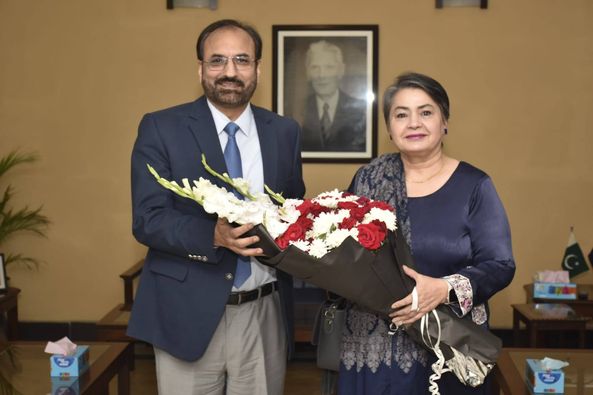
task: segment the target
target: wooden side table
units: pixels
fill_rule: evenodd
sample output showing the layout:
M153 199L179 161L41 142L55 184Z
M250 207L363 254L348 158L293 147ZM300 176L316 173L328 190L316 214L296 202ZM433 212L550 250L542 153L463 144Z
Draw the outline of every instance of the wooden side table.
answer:
M7 318L7 336L8 340L14 340L18 339L18 310L17 297L21 290L17 288L9 287L6 292L0 295L0 313L6 312Z
M563 370L565 374L565 395L589 395L593 393L593 389L590 385L590 379L593 375L593 350L588 349L584 350L572 349L567 349L503 348L493 372L493 384L498 385L500 391L495 391L491 393L495 394L503 393L506 395L529 394L534 394L528 387L525 377L525 361L527 358L536 359L542 359L548 357L569 362L569 366L565 367Z
M586 323L591 320L591 317L585 317L575 314L573 310L568 305L562 304L516 304L512 305L513 311L513 334L515 347L518 345L519 339L520 322L524 322L527 328L529 343L529 347L536 347L537 340L537 336L540 331L555 330L571 330L579 332L579 347L584 349L585 345Z
M541 298L533 298L533 283L530 283L523 286L526 298L526 303L560 303L568 305L579 315L584 316L593 316L593 284L577 284L577 294L587 295L587 299L564 300Z
M116 389L118 395L130 395L130 364L133 357L133 345L129 343L120 343L116 342L102 343L89 342L84 344L89 345L89 368L84 374L72 380L69 384L75 384L78 388L78 392L69 387L66 393L74 393L82 395L109 395L110 382L117 377L117 385ZM9 393L32 394L48 394L52 389L52 380L50 372L49 354L44 352L45 342L20 342L11 342L11 347L14 351L15 365L8 363L0 364L0 372L8 389L13 389Z

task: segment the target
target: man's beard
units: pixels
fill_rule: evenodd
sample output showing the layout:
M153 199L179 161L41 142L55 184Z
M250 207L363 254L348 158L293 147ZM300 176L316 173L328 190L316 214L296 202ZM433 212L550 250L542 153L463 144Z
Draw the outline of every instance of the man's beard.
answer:
M257 86L257 81L253 80L247 85L242 81L236 78L228 77L223 77L214 81L213 84L203 78L202 79L202 85L205 95L213 104L217 104L223 107L232 107L245 105L249 102ZM235 85L231 90L222 86L223 83L234 83Z

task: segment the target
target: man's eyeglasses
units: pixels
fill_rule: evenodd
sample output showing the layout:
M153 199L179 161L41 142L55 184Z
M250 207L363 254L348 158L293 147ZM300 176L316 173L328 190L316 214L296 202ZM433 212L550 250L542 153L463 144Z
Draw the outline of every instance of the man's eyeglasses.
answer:
M229 60L232 60L236 68L240 70L245 70L251 68L253 64L257 62L257 60L254 60L247 56L239 55L235 56L228 57L224 56L215 56L211 58L207 61L203 61L209 70L218 71L222 70L227 64Z

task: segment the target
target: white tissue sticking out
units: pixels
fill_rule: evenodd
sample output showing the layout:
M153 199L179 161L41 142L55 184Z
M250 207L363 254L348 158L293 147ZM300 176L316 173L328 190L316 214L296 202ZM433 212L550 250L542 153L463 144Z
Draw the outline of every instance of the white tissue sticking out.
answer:
M569 365L569 363L567 362L546 357L539 361L540 366L542 370L558 370L563 368Z
M561 283L570 283L569 272L564 270L556 271L547 270L545 271L537 271L533 278L535 282Z
M48 342L45 348L44 352L51 354L57 354L65 356L71 356L75 354L77 347L77 345L70 341L69 337L65 337L55 342Z

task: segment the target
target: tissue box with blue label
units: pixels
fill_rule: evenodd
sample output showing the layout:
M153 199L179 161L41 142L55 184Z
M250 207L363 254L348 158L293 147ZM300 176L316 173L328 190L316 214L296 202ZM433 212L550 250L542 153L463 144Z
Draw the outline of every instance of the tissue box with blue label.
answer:
M50 357L51 373L49 374L53 377L63 377L80 376L88 369L89 363L89 347L83 345L77 347L75 353L70 356L55 354Z
M52 387L51 395L80 395L80 386L78 377L52 377L51 381Z
M577 298L577 285L574 283L562 283L540 282L535 282L533 285L533 297L535 298L574 300Z
M564 393L564 372L559 369L552 369L550 370L542 368L540 360L532 359L526 359L526 379L532 391L537 394L541 393L545 394L550 393Z

